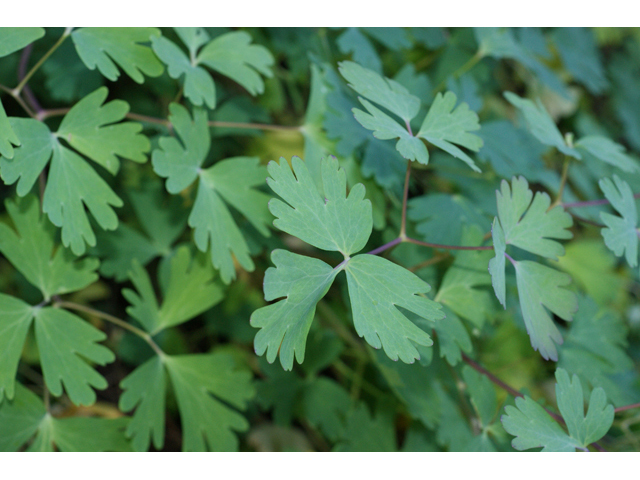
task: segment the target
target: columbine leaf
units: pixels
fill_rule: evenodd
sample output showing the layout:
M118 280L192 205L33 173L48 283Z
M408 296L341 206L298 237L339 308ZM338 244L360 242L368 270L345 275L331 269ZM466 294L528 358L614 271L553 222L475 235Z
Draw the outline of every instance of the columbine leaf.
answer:
M572 282L570 276L540 264L528 261L520 261L515 263L516 277L519 296L524 321L534 349L539 351L543 358L557 361L558 357L555 344L561 344L563 340L560 333L547 312L545 307L564 320L570 321L578 307L576 295L564 288Z
M223 352L214 354L170 356L165 358L165 364L172 382L180 411L183 434L183 451L231 451L237 449L238 441L232 431L241 432L247 430L249 425L246 419L237 411L246 408L246 403L256 394L251 382L251 372L236 368L234 359Z
M494 387L490 380L485 376L472 369L472 367L465 365L462 372L463 376L472 404L478 415L483 427L489 426L492 422L497 411L496 392Z
M23 48L45 35L45 29L38 27L2 27L0 30L0 57L3 57Z
M325 295L339 271L320 260L302 256L282 250L274 250L271 257L276 267L270 267L265 274L264 283L265 300L270 301L280 298L287 297L279 302L258 309L251 315L251 326L262 329L256 334L254 342L256 353L261 355L267 352L267 359L271 364L279 353L282 366L286 370L292 370L294 358L300 363L304 360L306 340L314 316L317 303Z
M264 92L264 82L259 74L269 77L273 75L270 68L274 63L274 58L266 48L260 45L251 45L251 37L248 33L241 31L237 31L224 34L216 38L203 47L197 57L197 63L206 65L239 83L253 95Z
M167 65L169 75L174 79L178 79L184 74L184 94L194 105L199 106L205 104L211 109L216 108L216 94L215 85L209 73L201 67L192 64L186 54L175 44L164 37L152 37L152 47L158 58ZM200 45L195 44L194 50ZM196 56L193 51L191 56Z
M601 230L606 246L618 257L624 254L628 264L632 267L636 267L638 263L638 233L637 224L638 220L636 203L631 188L625 181L614 175L613 180L606 178L599 181L600 187L611 204L622 216L622 218L612 215L606 212L601 212L600 217L607 227Z
M162 74L164 69L149 47L139 44L151 41L151 37L160 35L160 31L155 28L102 28L90 27L75 30L71 35L79 56L90 70L98 69L108 80L115 81L119 77L120 73L114 62L120 66L134 81L141 84L144 80L143 74L152 77L156 77Z
M78 405L91 405L96 401L96 395L92 388L103 389L108 386L107 382L86 360L102 365L112 362L115 356L109 349L96 343L107 338L105 334L80 318L62 309L45 307L35 311L35 334L41 361L44 378L48 388L54 396L60 396L63 392L63 386L72 402Z
M559 409L565 421L570 435L578 441L583 448L605 436L612 424L614 417L614 408L607 401L606 394L602 388L595 388L591 393L587 415L584 414L584 399L582 387L576 374L570 382L568 373L562 369L556 369L556 393Z
M253 189L264 182L266 174L265 168L259 165L259 159L252 157L235 157L220 161L208 169L200 170L210 147L210 141L205 110L195 108L193 121L191 121L187 109L172 103L170 119L183 143L172 137L164 137L159 140L160 149L154 150L152 160L156 173L167 178L166 186L169 193L177 193L189 186L196 178L200 178L197 195L188 223L194 230L194 240L199 250L206 252L211 241L211 259L214 267L220 270L222 280L227 284L236 277L232 253L243 268L251 272L254 267L247 244L223 199L237 209L265 236L270 234L265 225L270 219L266 206L268 196Z
M79 290L94 282L98 278L95 272L99 263L97 259L91 258L77 260L69 250L61 247L55 248L54 239L56 234L55 229L45 218L40 215L38 201L36 197L30 195L21 199L17 199L15 203L7 200L6 207L15 227L15 231L3 223L0 223L0 252L24 275L26 279L40 290L47 301L53 296Z
M397 450L392 419L388 412L380 411L374 416L369 414L368 408L365 403L359 403L357 407L351 410L348 414L345 420L345 426L342 436L341 441L335 446L334 450L340 452L392 452Z
M144 153L149 151L150 143L146 136L140 133L142 129L142 124L130 122L114 124L125 118L129 108L126 102L119 100L115 100L103 105L109 91L106 87L102 87L85 97L71 108L64 118L57 133L73 147L78 151L106 168L111 174L115 175L119 168L119 161L116 155L143 164L147 159Z
M541 406L526 395L524 398L516 398L515 402L516 406L505 406L506 415L502 415L501 420L503 426L506 431L515 437L511 443L514 448L520 451L543 446L542 452L574 452L579 445L577 441L569 436L545 411Z
M421 356L413 344L431 346L433 342L428 334L409 320L397 307L409 310L424 319L432 321L445 317L438 304L421 295L430 291L430 286L414 274L382 257L364 254L352 258L345 267L347 278L355 328L359 336L363 337L374 348L383 348L386 354L393 360L399 359L406 363L412 363Z
M166 377L162 360L158 357L153 357L135 370L120 383L120 387L124 390L118 405L123 412L127 412L136 409L135 413L126 430L126 435L131 438L132 446L138 452L147 451L152 439L154 447L158 450L163 447L165 427L164 421L165 413L165 399Z
M269 210L278 218L273 222L276 227L320 249L332 251L339 251L346 256L361 250L367 242L373 228L371 201L364 199L365 189L361 184L354 186L347 198L346 191L346 176L343 170L339 169L338 160L332 157L323 160L321 169L325 198L319 193L305 163L295 156L292 160L293 171L286 161L282 158L279 165L273 161L269 163L268 170L271 178L266 181L275 193L277 193L286 203L274 198L269 203Z
M477 152L483 145L482 138L468 132L480 129L477 114L469 109L467 104L463 103L456 107L457 98L453 92L447 92L444 96L438 93L429 110L417 135L445 151L453 156L462 160L474 170L480 172L474 161L454 144L459 145Z
M21 300L5 294L0 294L0 404L5 396L9 400L14 398L15 379L24 344L33 316L33 308Z
M640 171L637 161L625 153L625 148L621 145L605 137L596 135L581 137L575 144L575 148L584 150L600 160L619 168L626 172L632 173Z
M416 116L420 107L420 98L410 94L406 88L395 81L384 77L353 62L346 61L339 64L339 71L353 89L361 95L385 108L402 119L403 121L408 122Z
M22 144L14 131L3 106L0 100L0 169L2 162L1 157L5 157L7 159L12 159L14 156L14 146L19 146Z
M56 418L47 413L39 426L39 431L28 451L44 451L49 452L53 450L54 445L59 452L113 452L132 451L131 447L124 434L130 419L125 417L112 419L102 418L85 418L81 417L65 418Z
M118 218L112 207L119 207L123 205L122 200L115 194L104 180L76 153L57 143L53 147L53 154L43 201L43 211L47 213L52 223L57 226L62 228L62 239L63 245L70 246L74 254L79 255L83 254L86 248L85 243L95 247L96 239L85 210L85 205L103 229L113 230L117 227Z
M596 95L602 93L608 89L609 83L606 77L602 63L599 57L599 53L593 33L592 29L582 28L565 27L556 29L553 34L555 41L555 45L565 66L573 76L587 87L590 92Z
M207 310L223 298L222 288L214 281L215 273L204 255L196 255L193 259L188 247L184 246L179 248L171 259L169 282L164 292L164 299L160 308L147 272L141 267L139 263L134 261L130 277L138 293L128 289L123 289L123 295L132 305L126 309L128 313L139 321L152 336L166 328L181 324Z
M354 61L363 66L378 73L382 73L382 62L370 40L361 32L359 28L349 27L344 30L336 40L336 43L341 53L348 55L351 54Z
M536 103L530 100L521 98L510 92L505 92L504 96L510 103L521 111L523 115L529 131L541 142L546 145L553 146L566 155L571 156L577 159L581 159L581 155L573 148L566 144L560 132L554 122L545 109L543 105L538 99Z
M503 180L501 184L501 190L496 192L498 212L498 216L505 238L506 244L511 244L535 254L556 260L560 256L564 255L564 249L561 244L551 239L568 239L573 237L572 233L567 229L572 226L572 217L559 205L548 211L551 202L549 197L546 193L538 192L533 197L533 193L528 187L528 183L524 177L513 177L510 188L507 181Z
M369 114L357 109L353 110L355 119L364 127L373 131L373 137L384 140L400 138L396 144L396 149L404 158L424 164L428 163L429 155L426 147L420 139L412 135L396 121L375 107L365 99L360 98L360 102L365 106Z

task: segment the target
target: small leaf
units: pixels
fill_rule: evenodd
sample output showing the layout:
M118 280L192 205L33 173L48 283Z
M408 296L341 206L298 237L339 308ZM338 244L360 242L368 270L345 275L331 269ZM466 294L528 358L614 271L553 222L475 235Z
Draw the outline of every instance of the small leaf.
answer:
M612 180L608 178L601 179L599 183L601 189L614 208L621 214L622 218L610 214L606 212L601 212L600 217L607 227L601 230L606 246L618 257L624 254L628 264L632 267L638 266L638 234L637 224L638 220L636 203L631 188L625 181L614 175Z
M505 271L505 257L506 249L505 236L497 217L494 220L492 227L492 236L495 254L495 257L489 261L489 270L492 280L492 285L497 298L506 310L506 294Z
M140 163L146 162L147 158L144 154L150 150L150 143L146 136L140 133L142 129L142 124L130 122L114 124L125 118L129 108L128 104L121 100L115 100L102 105L107 97L108 91L106 87L101 87L73 106L63 119L57 134L64 139L74 148L107 169L111 174L115 175L119 168L119 161L116 155Z
M637 160L636 160L625 153L625 148L621 145L605 137L596 135L591 135L579 139L575 144L576 148L583 149L600 160L619 168L626 172L632 173L640 171Z
M447 92L444 96L440 93L437 94L427 114L417 135L464 162L475 171L480 172L474 161L454 144L459 145L474 151L477 151L483 146L482 138L468 132L480 129L477 114L469 109L465 102L455 107L458 97L452 92Z
M45 307L35 311L35 333L44 377L47 387L53 395L60 396L63 392L63 385L71 401L77 405L91 405L96 401L96 395L92 388L103 389L108 386L107 382L87 361L94 362L100 365L104 365L113 361L115 356L109 349L96 343L107 338L105 334L73 314L58 308Z
M120 73L114 62L118 64L134 81L140 84L144 82L143 74L152 77L156 77L162 74L163 68L161 64L148 46L140 45L140 43L149 42L153 36L160 36L160 31L155 28L108 28L86 27L74 31L71 35L79 56L90 70L97 68L105 77L112 81L116 81Z
M264 83L260 74L270 78L273 74L270 68L274 63L274 58L264 46L251 44L251 36L243 31L234 31L219 36L203 47L196 59L199 64L203 64L215 70L239 83L253 95L264 92Z
M32 307L19 299L0 293L0 405L4 397L10 400L14 398L15 382L17 371L23 348L34 313Z
M0 102L0 156L10 160L14 158L14 146L20 146L21 142L12 127L1 101ZM2 162L0 159L0 166Z
M583 158L577 151L566 144L559 130L541 102L537 99L536 103L530 100L521 98L510 92L505 92L504 96L510 103L521 111L523 115L529 131L541 142L546 145L553 146L566 155L571 156L577 159Z

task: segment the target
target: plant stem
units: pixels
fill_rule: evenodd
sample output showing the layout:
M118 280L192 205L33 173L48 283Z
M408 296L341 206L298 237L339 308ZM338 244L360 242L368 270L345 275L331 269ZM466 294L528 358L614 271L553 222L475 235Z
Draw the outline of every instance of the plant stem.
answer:
M53 306L80 311L95 316L112 323L135 334L147 342L159 357L165 357L164 353L148 333L116 317L104 312L77 303L64 301L56 301Z
M447 252L437 255L427 260L413 266L409 268L409 271L414 272L440 262L450 257L452 255Z
M7 93L16 100L16 101L26 112L30 117L35 118L36 118L36 116L33 111L29 108L19 95L14 93L14 91L1 84L0 85L0 90L1 90Z
M633 404L620 407L614 409L615 414L616 413L632 409L636 408L640 408L640 403L635 403Z
M411 163L410 159L407 163L407 167L405 177L402 210L401 227L399 237L403 242L406 237L406 219L408 196L409 183L411 171ZM410 132L410 126L408 126L409 130Z
M250 129L264 130L277 131L300 131L302 127L298 126L294 126L274 125L254 123L241 123L221 121L209 121L208 124L211 127L218 127L220 128L225 127L229 128Z
M562 204L562 198L568 175L568 170L570 163L570 156L565 155L564 159L563 168L562 172L560 185L556 199L550 206L548 209L548 211L557 206Z
M408 237L406 237L404 241L415 244L419 245L433 248L437 249L452 250L494 250L494 246L464 246L444 245L426 242L418 240Z
M376 255L401 243L402 243L402 239L398 236L397 238L379 247L368 252L367 253L367 254Z
M32 76L41 66L59 47L62 43L71 33L73 27L66 27L62 36L58 40L40 59L31 69L24 77L17 86L13 90L17 96L19 95L23 88Z

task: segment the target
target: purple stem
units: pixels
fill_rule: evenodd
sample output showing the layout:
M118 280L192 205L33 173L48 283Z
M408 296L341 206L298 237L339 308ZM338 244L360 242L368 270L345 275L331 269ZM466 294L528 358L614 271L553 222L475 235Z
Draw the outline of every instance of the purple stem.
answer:
M579 202L563 203L562 205L564 209L571 208L576 208L594 206L608 204L611 202L607 199L598 199L600 200L583 201ZM640 193L637 193L632 196L636 199L640 198Z
M388 249L389 249L402 242L402 238L398 237L397 238L387 243L368 252L367 253L367 254L376 255Z
M21 56L18 68L18 82L21 82L25 76L27 71L28 62L33 47L32 43L23 49ZM33 93L28 85L25 85L23 88L24 95L26 100L29 104L35 111L35 113L39 113L43 110Z
M514 267L516 267L516 263L517 263L510 255L505 252L504 255L507 257Z

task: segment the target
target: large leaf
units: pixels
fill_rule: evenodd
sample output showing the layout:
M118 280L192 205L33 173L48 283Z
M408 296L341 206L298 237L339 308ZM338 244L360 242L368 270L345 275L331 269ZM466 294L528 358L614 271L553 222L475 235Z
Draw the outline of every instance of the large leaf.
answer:
M45 35L45 29L38 27L2 27L0 30L0 57L3 57L23 48Z

